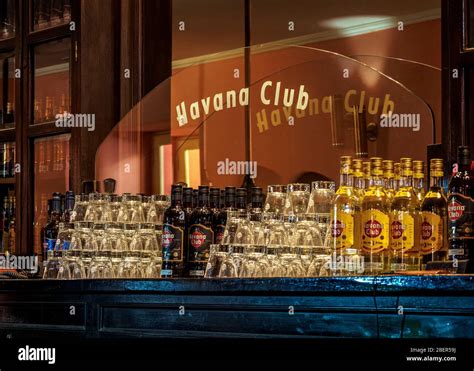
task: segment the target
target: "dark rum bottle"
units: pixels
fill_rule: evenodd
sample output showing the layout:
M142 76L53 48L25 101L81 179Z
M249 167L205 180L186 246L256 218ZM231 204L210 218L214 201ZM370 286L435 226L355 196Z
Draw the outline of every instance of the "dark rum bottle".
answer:
M199 186L198 200L198 204L191 215L189 224L188 241L188 253L189 275L191 277L204 277L204 275L210 252L210 245L214 242L213 221L213 214L209 206L209 186Z
M430 187L428 192L425 196L421 205L420 232L419 241L422 258L422 265L424 266L431 261L442 261L446 260L447 254L447 244L446 240L447 226L447 200L443 188L443 159L435 158L430 160Z
M182 205L183 188L180 184L172 186L171 195L171 204L164 214L163 220L162 243L162 264L161 277L183 277L186 273L186 230L187 224L185 211Z
M247 217L248 213L247 208L247 192L246 188L237 188L236 193L236 204L237 212L239 217Z
M187 219L188 220L194 208L193 203L194 205L193 196L193 189L190 187L184 187L183 189L183 193L182 206L185 211Z
M263 218L263 191L261 187L253 187L251 190L251 201L249 211L249 219L252 221L261 222Z
M450 260L453 260L453 270L457 270L460 259L466 261L466 273L474 273L474 178L474 174L471 168L471 156L469 147L458 147L458 158L457 171L452 177L448 187L448 231L449 245L448 256Z

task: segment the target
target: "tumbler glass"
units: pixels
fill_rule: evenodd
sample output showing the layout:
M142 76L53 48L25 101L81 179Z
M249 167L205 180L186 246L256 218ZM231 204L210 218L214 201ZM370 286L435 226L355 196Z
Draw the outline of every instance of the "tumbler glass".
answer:
M273 217L277 218L283 215L285 207L286 200L287 194L287 187L284 185L269 185L267 188L267 195L264 207L264 213L268 219Z
M314 215L316 218L320 228L323 236L326 236L330 220L330 216L331 208L333 201L335 193L335 183L332 181L316 181L312 183L312 190L310 198L308 203L308 207L306 213L310 215Z
M294 183L288 185L287 190L287 196L285 204L285 210L284 214L287 216L297 215L296 216L302 215L306 213L310 196L310 185L302 183Z
M79 222L84 221L84 219L88 205L88 196L84 194L80 194L82 195L76 195L75 198L75 202L74 207L71 213L70 220L72 222Z

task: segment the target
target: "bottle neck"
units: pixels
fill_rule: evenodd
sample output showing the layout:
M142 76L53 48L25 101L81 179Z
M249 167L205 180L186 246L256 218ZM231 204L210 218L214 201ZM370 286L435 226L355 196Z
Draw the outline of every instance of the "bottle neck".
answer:
M341 174L340 175L340 186L343 187L351 187L353 186L353 182L352 175L343 173Z
M192 208L193 206L193 201L192 196L185 196L183 202L183 207L186 208Z
M363 189L364 187L364 181L363 177L359 176L354 176L353 179L353 186L358 189Z
M372 175L369 181L369 186L372 187L383 187L384 185L384 181L382 176L380 175Z
M59 210L53 210L51 213L50 217L50 221L56 221L54 222L58 221L59 222L61 218L61 214Z
M177 206L181 206L182 204L182 196L180 195L172 195L171 198L171 206L173 207Z
M236 205L235 203L235 199L226 199L225 202L225 208L228 209L235 209Z
M412 176L401 176L400 179L399 187L405 187L405 188L413 186L412 185L413 180Z
M431 176L430 179L430 188L443 188L443 177L441 176Z
M394 178L390 176L388 178L387 175L384 179L384 185L386 189L394 189Z
M210 202L210 207L214 209L218 209L220 205L220 202L219 197L213 196L215 197L211 197Z
M247 206L246 198L244 197L238 197L236 203L236 208L240 210L246 210Z
M198 207L208 207L209 205L209 195L207 194L202 194L198 196Z
M413 187L416 189L422 189L424 187L423 182L423 178L413 178Z

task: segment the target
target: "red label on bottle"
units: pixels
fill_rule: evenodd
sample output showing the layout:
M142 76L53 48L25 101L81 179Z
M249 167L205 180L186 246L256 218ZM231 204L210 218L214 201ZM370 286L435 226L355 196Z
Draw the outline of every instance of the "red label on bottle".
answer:
M364 228L366 236L370 237L371 238L377 237L381 234L382 230L382 226L381 223L376 220L372 220L374 221L369 221L365 224Z
M344 229L344 225L341 221L337 220L336 221L332 227L332 233L333 237L337 237L341 236L342 233Z
M397 239L401 237L405 228L404 228L403 224L398 221L394 221L391 225L391 236L393 239Z
M461 218L465 210L465 205L464 205L460 203L455 200L453 200L448 206L448 216L451 221L456 221L460 218Z
M206 234L203 233L199 230L195 230L190 236L190 242L192 246L196 249L199 249L206 241Z
M426 221L424 221L421 225L421 237L423 240L427 240L430 239L433 233L433 226L429 223Z

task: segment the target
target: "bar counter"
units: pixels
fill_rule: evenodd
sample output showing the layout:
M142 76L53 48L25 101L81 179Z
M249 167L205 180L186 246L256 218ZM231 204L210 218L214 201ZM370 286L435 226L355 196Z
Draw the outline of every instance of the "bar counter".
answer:
M61 337L99 338L162 337L172 338L209 337L242 338L293 337L398 338L474 338L474 275L432 275L428 276L389 276L367 277L236 279L87 280L0 280L0 336L4 338Z

